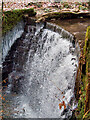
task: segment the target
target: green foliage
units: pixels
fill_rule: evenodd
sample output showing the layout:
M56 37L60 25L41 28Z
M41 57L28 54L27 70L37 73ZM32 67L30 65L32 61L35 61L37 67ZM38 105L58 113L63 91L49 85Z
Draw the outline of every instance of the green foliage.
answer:
M62 6L66 8L70 8L69 4L67 3L66 3Z
M2 16L3 22L2 29L3 27L2 32L4 34L8 31L12 29L17 23L18 22L21 20L24 14L29 14L27 15L32 16L36 15L36 13L33 8L29 8L31 9L24 9L20 10L20 9L9 11L7 11L3 12L4 16L3 18Z
M86 90L85 92L84 88L82 84L81 90L82 94L78 102L78 107L77 112L80 114L77 115L77 119L79 119L83 118L85 105L85 100Z
M41 8L43 6L39 3L36 4L38 8Z
M87 30L87 34L89 41L90 39L90 26L88 26Z
M87 8L81 5L79 5L79 10L87 10Z
M45 12L50 12L50 9L49 8L45 8Z
M82 5L82 2L77 2L76 5Z
M88 70L89 66L90 68L90 57L89 59L90 55L90 26L88 26L85 39L85 44L83 50L84 55L83 53L84 57L85 55L85 61L86 67L85 68L86 74L80 73L82 74L81 77L82 83L80 87L81 89L81 95L78 102L78 106L77 113L78 111L77 119L83 119L83 117L85 114L84 110L85 108L85 102L86 96L86 92L85 88L86 90L86 86L88 83L88 75L87 75L89 71ZM90 120L88 118L90 114L89 112L85 117L84 119L86 120Z
M84 49L84 57L86 53L86 51L88 49L88 53L90 49L89 43L90 45L90 26L88 26L86 34L85 43L85 45L83 49ZM87 40L88 38L88 42ZM87 47L88 47L88 48L87 48Z

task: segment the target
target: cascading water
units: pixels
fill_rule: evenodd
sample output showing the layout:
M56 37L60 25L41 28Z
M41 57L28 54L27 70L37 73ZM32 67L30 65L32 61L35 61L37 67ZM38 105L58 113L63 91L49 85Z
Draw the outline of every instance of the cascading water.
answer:
M13 31L9 31L5 36L4 38L3 36L3 48L2 46L3 50L3 56L2 57L4 62L6 55L7 57L8 52L13 44L14 44L15 40L21 36L24 31L24 22L22 21L18 23L12 30Z
M75 107L74 89L75 85L75 78L77 70L78 62L78 56L77 52L78 50L78 44L76 43L73 44L73 36L69 33L65 31L61 28L57 26L53 25L49 23L46 23L46 26L42 25L35 25L37 26L32 25L28 26L28 31L25 35L25 36L22 40L22 46L18 46L23 48L23 51L18 51L21 50L16 48L16 49L14 53L14 58L18 59L20 60L18 60L13 62L13 67L12 72L8 74L9 83L5 93L7 93L6 99L8 99L10 107L5 108L5 110L4 117L8 116L5 114L8 110L9 113L9 117L20 118L68 118L72 115L72 111ZM64 105L61 110L58 105L63 101L64 101L66 106L66 108L64 111ZM24 64L20 66L19 65L22 59L20 59L22 57L17 57L17 53L18 54L22 56L22 52L23 52L23 58ZM24 60L26 55L28 59ZM29 50L26 50L26 46L27 48ZM21 67L21 69L19 68L17 67ZM26 54L27 51L27 55L24 54Z

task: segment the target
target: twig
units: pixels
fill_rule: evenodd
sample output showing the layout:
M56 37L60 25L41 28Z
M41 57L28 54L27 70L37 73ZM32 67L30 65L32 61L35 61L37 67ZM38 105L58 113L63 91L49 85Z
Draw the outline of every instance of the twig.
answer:
M61 93L61 94L65 94L59 89L61 88L58 88L55 82L51 80L50 80L57 88ZM61 101L56 95L55 96L56 98ZM70 106L72 105L68 104L69 107L72 107ZM67 102L68 103L67 99L65 98ZM64 97L65 97L65 96L64 95ZM70 108L70 110L71 110L71 109Z
M89 111L90 113L90 109L83 115L83 119L81 120L83 120L88 113Z

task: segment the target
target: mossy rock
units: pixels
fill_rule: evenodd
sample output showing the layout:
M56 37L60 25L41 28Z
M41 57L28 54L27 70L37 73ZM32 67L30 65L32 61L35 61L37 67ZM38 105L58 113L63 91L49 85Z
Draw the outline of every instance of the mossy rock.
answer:
M85 60L84 64L82 64L82 68L83 70L81 72L81 80L82 84L80 86L81 91L82 95L81 93L78 103L78 107L76 111L77 113L78 111L77 119L89 120L90 112L88 112L88 110L90 103L88 106L88 102L86 102L87 100L85 99L89 98L89 94L88 96L89 92L87 95L87 90L90 90L88 89L87 89L87 85L89 85L90 84L88 75L90 66L90 26L88 26L85 39L85 44L83 50L83 57ZM86 112L87 112L89 113L87 115ZM84 70L83 68L84 65ZM87 103L87 107L86 105Z
M33 8L29 8L31 9L24 9L20 10L20 9L9 11L7 11L3 12L4 16L2 16L3 23L2 26L2 33L3 35L8 31L12 29L17 23L18 22L22 19L25 14L28 14L31 18L31 16L35 16L36 14L36 13Z

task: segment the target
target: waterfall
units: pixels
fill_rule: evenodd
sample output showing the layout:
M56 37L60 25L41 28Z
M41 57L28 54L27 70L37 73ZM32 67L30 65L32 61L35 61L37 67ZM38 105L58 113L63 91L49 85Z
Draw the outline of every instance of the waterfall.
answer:
M6 55L7 57L8 51L9 51L11 47L17 39L18 38L21 36L24 31L24 22L22 21L20 22L18 22L16 26L10 31L8 33L7 32L5 36L3 36L3 47L2 45L3 51L2 49L3 53L3 55L2 58L4 62Z
M28 31L24 38L22 40L22 46L18 46L24 51L20 51L20 49L16 50L14 55L13 55L15 59L17 60L13 62L13 71L8 75L9 83L9 84L6 91L8 97L12 102L9 108L6 109L10 111L9 115L15 118L67 118L71 117L72 113L72 111L75 107L76 106L75 102L74 91L75 81L78 64L79 53L79 47L77 41L75 41L73 36L71 34L60 27L50 23L46 23L44 26L43 24L29 25L27 26ZM65 111L63 106L60 110L59 105L59 103L63 102L64 101L66 106L66 110ZM19 63L23 61L24 61L22 65L21 64L22 69L18 70ZM13 94L11 93L18 93L13 97L9 97ZM17 54L18 52L19 56L17 58ZM26 56L27 56L27 60L25 61ZM22 55L23 52L23 57Z

